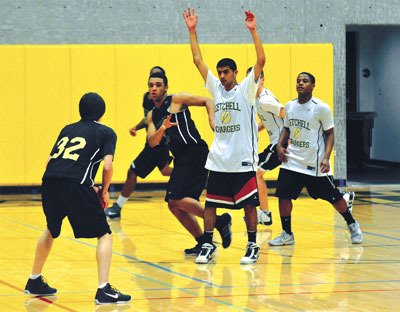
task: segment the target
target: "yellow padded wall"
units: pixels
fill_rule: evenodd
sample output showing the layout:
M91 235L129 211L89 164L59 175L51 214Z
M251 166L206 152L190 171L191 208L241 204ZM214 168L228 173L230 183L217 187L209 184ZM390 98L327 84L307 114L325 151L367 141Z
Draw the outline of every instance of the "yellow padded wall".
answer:
M25 174L25 183L32 184L40 183L51 148L57 137L62 126L70 122L71 118L70 95L71 97L70 80L70 72L69 49L64 46L26 46L25 51L25 58L26 70L25 74L26 84L25 92L26 102L25 116L26 128L26 140L25 153L27 166Z
M157 45L43 45L21 46L0 46L0 89L2 121L0 125L1 160L5 165L0 176L0 185L16 185L39 184L49 152L59 132L64 125L79 120L78 102L84 92L95 91L102 95L106 102L107 108L103 122L113 128L118 136L117 151L115 156L114 183L124 182L127 170L131 162L143 148L146 137L145 131L141 130L136 137L130 136L129 129L138 123L143 116L142 97L147 88L147 77L152 66L159 65L166 69L169 80L169 93L186 92L198 95L210 96L204 87L204 83L193 62L189 45ZM283 44L281 45L265 45L267 60L265 71L266 87L270 88L283 104L296 96L295 78L299 71L309 71L317 76L315 95L333 106L333 46L324 44ZM253 44L241 44L223 45L203 44L201 48L206 63L215 75L217 61L224 57L234 58L238 66L238 81L243 79L247 68L255 64L255 53ZM204 108L192 107L191 112L204 139L210 145L213 137ZM150 182L166 181L167 177L162 177L158 170L154 170L145 181ZM260 133L260 151L269 143L265 133ZM276 179L278 170L266 174L267 179Z
M0 46L0 137L0 162L2 166L0 177L0 184L10 185L23 184L27 181L25 179L26 165L26 157L25 148L26 144L25 103L25 50L23 46Z

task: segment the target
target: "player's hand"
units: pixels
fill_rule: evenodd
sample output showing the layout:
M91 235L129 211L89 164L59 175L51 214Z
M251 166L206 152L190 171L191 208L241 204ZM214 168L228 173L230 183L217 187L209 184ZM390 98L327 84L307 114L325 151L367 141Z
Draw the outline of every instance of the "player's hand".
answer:
M173 126L177 126L178 123L176 122L171 122L171 119L172 115L168 115L165 119L161 127L163 126L167 129Z
M198 16L195 11L194 9L188 8L186 12L186 10L183 11L182 15L189 30L195 30L197 25L198 20Z
M287 149L279 145L277 145L277 153L278 159L282 162L287 162L287 158L289 153L288 153Z
M108 207L109 201L109 194L108 192L104 193L103 194L102 189L101 187L93 186L93 188L95 191L98 197L100 203L103 209L106 209Z
M136 127L132 127L134 128L130 128L129 131L131 135L132 136L136 136L136 131L137 133Z
M330 166L329 159L324 158L321 162L320 165L321 169L321 173L328 173L330 169Z
M246 27L250 30L255 30L256 28L256 20L254 14L249 10L247 11L245 11L246 18L245 19L245 23Z

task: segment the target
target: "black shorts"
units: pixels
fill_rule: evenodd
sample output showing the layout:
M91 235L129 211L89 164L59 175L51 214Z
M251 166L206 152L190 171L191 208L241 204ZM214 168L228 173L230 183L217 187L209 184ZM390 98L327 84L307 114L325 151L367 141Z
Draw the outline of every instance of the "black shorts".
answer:
M278 158L278 156L276 150L277 145L275 144L270 144L263 152L259 154L258 170L259 169L265 171L272 170L279 166L281 162Z
M53 238L57 238L60 234L63 218L68 217L76 238L95 238L100 237L107 233L112 234L106 219L106 216L102 208L97 195L93 188L86 185L81 185L75 182L64 180L49 179L42 182L42 200L43 210L45 214L48 228Z
M256 175L254 171L233 173L226 173L210 171L207 184L206 207L224 208L235 209L241 209L248 205L257 206L259 205L258 191L256 179Z
M185 197L189 197L198 200L206 185L208 172L205 166L208 154L208 148L207 143L203 142L196 145L189 145L178 154L175 154L173 170L167 186L165 201L172 199L181 199Z
M276 192L274 196L285 199L297 199L302 190L303 187L306 187L308 194L314 199L323 199L333 204L340 200L343 196L339 189L334 185L332 176L317 177L281 168L279 173Z
M143 150L141 152L131 164L130 168L138 177L144 178L151 173L156 166L161 171L164 167L172 161L172 157L170 156L168 147L164 144L155 146L157 147L152 148L146 143Z

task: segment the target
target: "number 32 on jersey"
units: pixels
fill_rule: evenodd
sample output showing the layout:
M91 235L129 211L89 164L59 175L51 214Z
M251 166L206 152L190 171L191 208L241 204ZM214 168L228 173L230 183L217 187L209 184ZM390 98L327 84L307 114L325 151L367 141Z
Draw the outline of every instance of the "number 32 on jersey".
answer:
M79 155L78 151L84 148L86 144L86 142L85 138L81 137L75 137L71 139L67 137L63 137L58 141L56 145L57 145L58 151L54 153L51 157L52 158L58 158L62 154L62 158L77 161L80 155Z

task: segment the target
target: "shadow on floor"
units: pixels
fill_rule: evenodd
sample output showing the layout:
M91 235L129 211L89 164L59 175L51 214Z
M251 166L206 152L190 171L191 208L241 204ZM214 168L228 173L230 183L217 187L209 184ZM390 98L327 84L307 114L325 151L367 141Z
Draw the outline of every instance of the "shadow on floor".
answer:
M371 165L365 164L362 169L355 169L349 168L347 176L347 185L372 184L400 184L400 167L388 167L376 165Z

